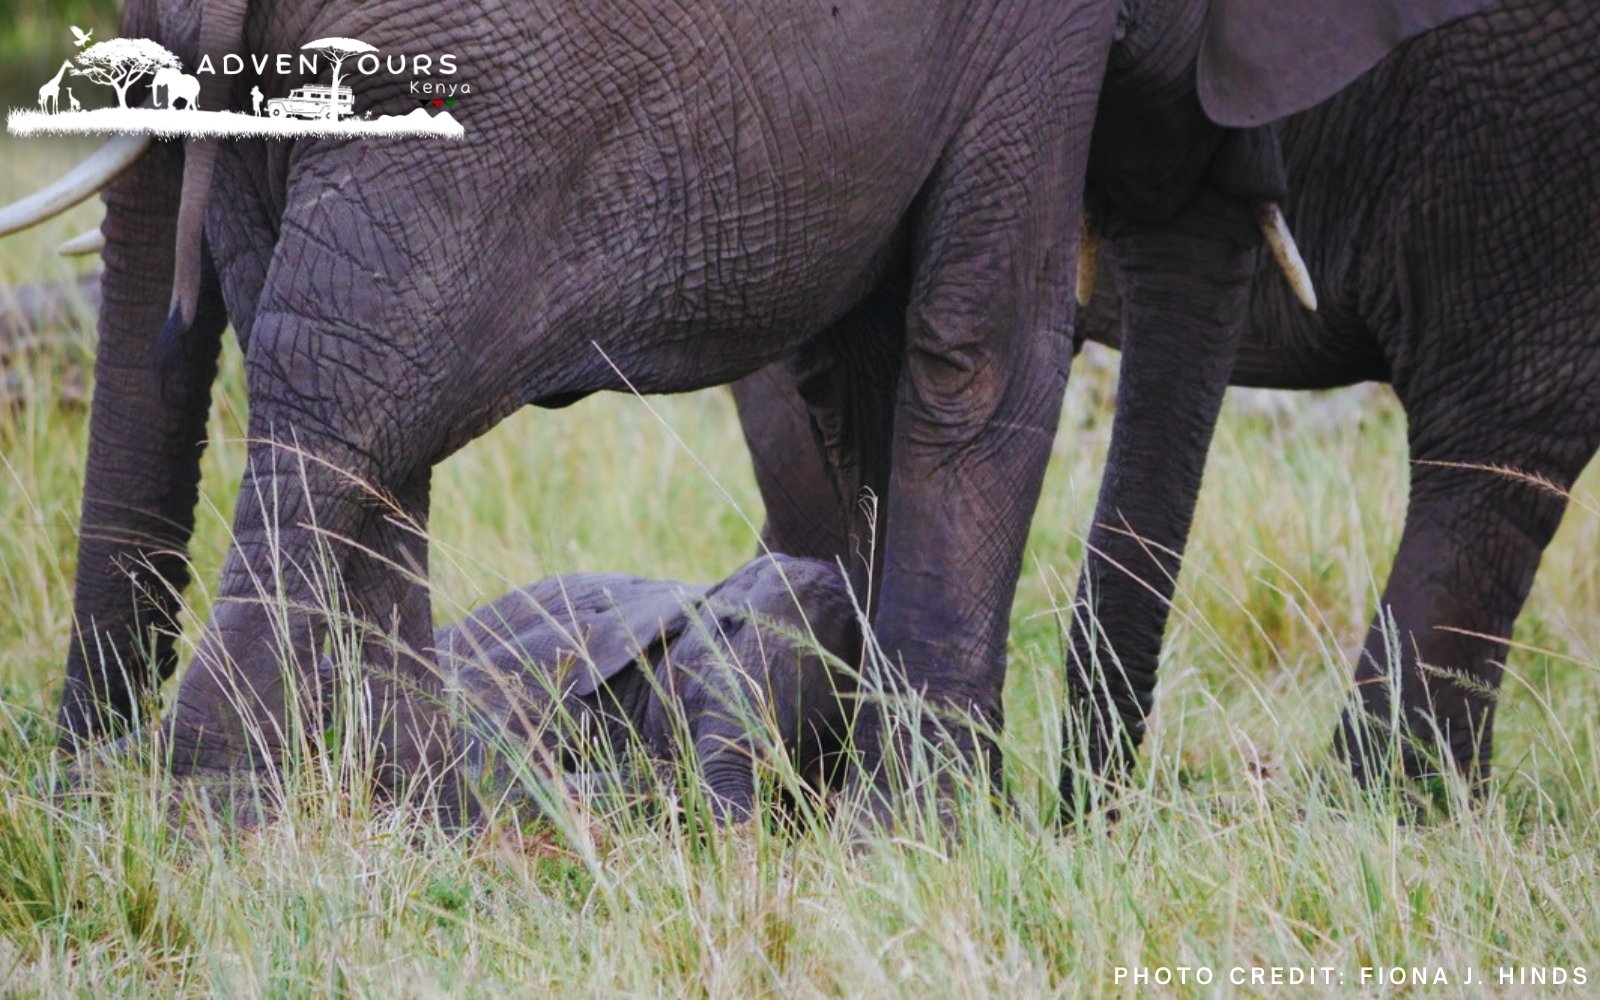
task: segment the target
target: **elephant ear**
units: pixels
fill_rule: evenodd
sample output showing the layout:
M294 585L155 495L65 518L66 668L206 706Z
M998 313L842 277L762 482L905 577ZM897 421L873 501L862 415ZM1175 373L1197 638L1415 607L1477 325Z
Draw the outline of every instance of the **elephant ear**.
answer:
M1210 120L1228 127L1249 127L1280 119L1322 102L1360 76L1406 39L1491 5L1491 0L1211 0L1199 54L1197 93Z
M606 681L631 664L650 655L651 651L663 649L689 626L686 608L694 606L707 588L666 581L640 579L606 591L603 605L576 616L574 633L583 649L577 651L580 665L568 690L580 696L592 695Z
M455 625L439 630L435 639L442 661L487 668L502 676L515 676L530 662L552 669L564 661L572 664L561 685L565 692L588 696L641 657L675 638L687 625L686 605L692 606L706 588L616 574L572 574L545 579L506 595Z

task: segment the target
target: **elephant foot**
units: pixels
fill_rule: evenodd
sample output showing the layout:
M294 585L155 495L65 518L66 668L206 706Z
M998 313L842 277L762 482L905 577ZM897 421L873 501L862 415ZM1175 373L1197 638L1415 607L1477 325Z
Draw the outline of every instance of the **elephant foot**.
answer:
M144 713L136 712L132 707L103 701L69 689L63 696L57 719L57 751L68 757L75 757L80 753L93 751L98 744L121 739L136 725L132 722Z
M52 780L47 796L57 801L86 800L127 789L130 779L167 777L165 793L168 821L175 827L194 833L210 819L236 829L254 829L269 821L282 804L281 785L273 771L205 765L199 762L215 755L197 755L194 763L180 768L167 749L167 741L159 731L135 733L78 750Z
M297 753L256 740L235 740L168 722L144 740L125 739L117 743L121 763L164 770L171 777L170 812L173 821L211 820L232 828L249 830L271 822L287 805L285 777L298 761L325 749L312 742ZM480 826L483 810L469 754L447 764L435 764L429 769L397 767L396 762L375 761L373 777L374 805L404 807L434 819L442 829L453 832Z
M38 787L42 797L58 801L91 797L102 787L116 787L123 783L128 770L138 768L144 757L143 743L132 736L124 736L117 739L95 743L74 744L71 748L59 747L61 769L48 771Z
M1133 723L1125 722L1117 712L1093 699L1077 698L1067 709L1063 722L1063 755L1059 788L1060 808L1058 823L1064 828L1072 827L1098 810L1104 811L1108 820L1114 822L1121 812L1114 803L1126 791L1146 727L1142 718Z
M249 830L265 825L283 809L283 752L182 727L170 722L156 728L143 753L163 766L172 780L169 796L169 817L179 825L215 823L237 830Z
M1103 816L1107 825L1120 821L1122 810L1118 803L1127 788L1125 770L1115 778L1091 768L1063 763L1059 791L1059 806L1056 823L1061 831L1071 831L1098 815Z
M836 818L858 839L876 832L933 839L945 836L959 837L973 798L982 797L989 806L1004 804L1001 755L993 737L967 716L930 717L927 705L919 706L921 718L910 718L893 708L885 711L869 704L861 707L854 732L856 759L848 768Z
M1334 737L1334 753L1345 763L1358 788L1370 796L1390 797L1403 818L1418 823L1429 814L1451 814L1461 802L1457 782L1465 781L1470 804L1481 803L1486 791L1490 769L1489 750L1474 740L1453 740L1448 729L1442 742L1429 726L1424 736L1417 725L1394 726L1391 721L1357 709L1346 709Z

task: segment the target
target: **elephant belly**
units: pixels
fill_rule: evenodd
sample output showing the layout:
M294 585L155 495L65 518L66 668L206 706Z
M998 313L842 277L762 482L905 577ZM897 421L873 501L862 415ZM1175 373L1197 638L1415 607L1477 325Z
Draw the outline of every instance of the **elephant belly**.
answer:
M507 141L524 143L513 162L535 164L528 177L508 187L503 177L479 177L486 204L529 206L493 240L507 250L490 262L505 268L493 286L532 288L526 300L539 306L485 325L521 328L529 359L520 393L524 400L556 400L599 390L685 391L737 380L813 338L868 294L897 257L906 218L959 127L964 102L999 55L988 42L967 46L965 58L944 58L959 33L929 41L926 10L892 10L902 4L846 10L798 5L777 10L729 2L724 37L706 38L704 65L663 70L668 61L626 52L571 72L590 74L596 98L586 117L552 128L562 141L503 126ZM908 35L890 23L901 15L919 27ZM744 33L769 40L754 51ZM468 170L473 153L462 149L462 175Z

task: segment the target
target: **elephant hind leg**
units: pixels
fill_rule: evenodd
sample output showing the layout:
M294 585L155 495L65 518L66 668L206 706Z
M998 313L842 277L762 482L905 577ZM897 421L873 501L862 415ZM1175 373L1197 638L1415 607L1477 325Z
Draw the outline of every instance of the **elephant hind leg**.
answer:
M881 498L886 491L896 383L903 351L905 292L902 282L888 281L795 356L767 367L732 387L767 516L762 542L769 551L844 563L862 596L875 576L869 564L873 537L884 529L878 514L862 508L863 492Z
M1381 781L1398 768L1411 779L1440 774L1445 761L1476 786L1487 778L1490 766L1494 712L1510 635L1532 584L1542 553L1558 526L1567 502L1550 490L1485 467L1465 468L1421 460L1415 466L1404 532L1391 575L1355 671L1357 699L1344 713L1335 745L1363 786ZM1559 472L1546 469L1544 474L1566 488L1584 464L1578 460ZM1516 463L1475 460L1474 466Z

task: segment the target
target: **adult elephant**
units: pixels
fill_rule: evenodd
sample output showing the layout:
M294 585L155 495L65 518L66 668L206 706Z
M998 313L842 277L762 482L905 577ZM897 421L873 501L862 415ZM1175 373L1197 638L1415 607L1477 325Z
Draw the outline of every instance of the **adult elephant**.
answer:
M1370 194L1330 168L1286 173L1277 133L1272 128L1224 129L1191 114L1197 95L1181 76L1152 69L1186 65L1168 24L1141 19L1156 5L1123 7L1100 103L1086 190L1096 230L1111 247L1121 296L1110 312L1132 341L1137 330L1144 376L1125 378L1103 495L1129 503L1140 525L1130 535L1120 510L1102 501L1078 602L1101 616L1075 615L1069 674L1068 760L1087 765L1065 771L1061 788L1069 804L1078 801L1081 776L1119 773L1140 741L1152 694L1160 637L1210 431L1245 327L1261 318L1249 306L1252 289L1271 297L1283 323L1312 324L1316 296L1275 204L1300 185L1299 198L1338 206ZM838 348L811 349L734 387L768 517L764 541L776 549L816 557L844 556L862 568L872 561L873 533L896 530L885 510L857 502L862 488L880 496L886 482L871 471L892 442L873 433L894 402L874 387L894 378L902 356L892 350L864 350L858 337ZM1296 153L1308 162L1337 162L1355 136L1313 131L1297 140ZM1346 251L1319 231L1313 234L1320 261ZM1093 253L1081 255L1080 289L1094 287ZM1380 170L1361 180L1386 197L1397 196ZM1291 281L1258 280L1257 267L1285 271ZM1325 322L1338 322L1345 303L1335 302ZM1112 566L1141 566L1137 574L1111 574ZM1339 106L1356 108L1363 102L1347 97ZM1199 103L1209 99L1202 73ZM1435 35L1412 46L1438 46ZM1331 336L1322 349L1340 350ZM1171 485L1192 478L1188 490Z
M373 702L386 717L386 783L446 757L430 707L433 682L414 654L429 641L425 527L431 466L523 404L561 406L596 390L681 391L738 379L808 343L893 336L905 344L883 477L890 522L872 625L904 682L956 716L998 725L1007 617L1070 358L1072 257L1095 105L1114 36L1134 37L1115 73L1154 88L1138 107L1189 137L1274 117L1325 97L1407 35L1473 4L1361 2L1333 16L1312 0L1127 4L1022 0L766 5L718 0L653 11L629 5L498 4L441 21L424 5L375 17L355 0L316 6L207 3L196 25L192 5L139 0L125 10L123 34L158 38L182 56L294 51L309 38L358 35L378 48L411 46L417 36L452 54L476 96L455 112L471 139L462 143L188 143L179 186L178 150L153 150L107 190L105 297L68 681L60 715L68 742L112 728L174 660L171 629L191 526L200 438L221 330L230 315L246 352L251 445L216 606L164 727L178 774L226 774L272 767L284 747L288 672L309 672L327 630L321 570L330 569L367 632ZM357 100L378 110L404 107L404 79L357 79ZM856 724L869 773L880 776L884 714L869 704ZM209 75L201 91L205 107L235 107L249 79ZM954 748L970 758L987 741L958 726ZM163 324L164 371L149 368L151 345ZM290 80L258 81L280 95Z
M1414 777L1452 766L1480 788L1489 771L1495 701L1511 631L1566 505L1564 495L1600 445L1600 105L1592 0L1510 0L1410 43L1334 101L1284 122L1280 131L1291 192L1287 207L1323 303L1316 316L1303 310L1263 266L1231 285L1198 284L1170 302L1168 315L1150 315L1149 258L1142 235L1109 226L1100 296L1083 317L1086 336L1123 347L1113 444L1091 532L1078 601L1096 614L1074 616L1068 676L1074 713L1067 758L1119 776L1140 739L1154 690L1161 640L1218 407L1227 383L1281 388L1326 388L1367 380L1390 382L1407 415L1412 463L1409 506L1392 571L1354 673L1359 698L1346 712L1335 742L1363 783L1400 769ZM1236 360L1231 339L1196 322L1222 294L1247 299L1248 320ZM1076 789L1070 768L1062 790Z

